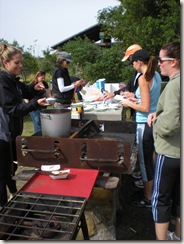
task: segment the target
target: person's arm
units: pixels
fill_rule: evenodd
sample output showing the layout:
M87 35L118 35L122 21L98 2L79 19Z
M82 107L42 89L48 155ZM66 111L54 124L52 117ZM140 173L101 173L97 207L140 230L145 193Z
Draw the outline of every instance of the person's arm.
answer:
M35 90L34 89L34 84L33 86L27 85L26 84L22 82L18 82L18 84L16 93L15 90L11 89L5 89L4 86L0 85L0 105L5 109L7 114L14 117L21 117L26 115L30 112L39 108L39 103L37 102L38 98L38 97L31 99L31 96L30 97L31 91ZM27 103L24 102L23 98L24 98L30 99L32 100Z
M58 87L61 93L64 92L66 92L75 88L76 88L81 85L82 81L83 80L79 80L74 83L70 84L72 85L66 86L64 84L64 79L62 78L57 78Z
M77 87L76 91L78 100L80 101L84 100L82 98L82 94L81 96L80 92L82 89L82 87L80 86L78 87Z
M172 84L170 83L167 84L167 89L165 90L163 95L162 93L157 106L158 113L157 111L157 116L153 124L154 125L154 129L158 135L163 136L171 136L175 134L180 128L180 85L174 82Z
M143 75L141 77L140 75L139 81L138 79L140 89L141 99L142 100L137 103L136 103L128 99L124 99L119 103L126 107L129 107L133 109L141 112L145 112L145 113L149 112L150 108L150 93L148 83Z
M58 87L61 93L66 92L70 90L74 89L74 83L70 84L72 85L66 86L64 84L64 79L63 78L59 78L57 79Z

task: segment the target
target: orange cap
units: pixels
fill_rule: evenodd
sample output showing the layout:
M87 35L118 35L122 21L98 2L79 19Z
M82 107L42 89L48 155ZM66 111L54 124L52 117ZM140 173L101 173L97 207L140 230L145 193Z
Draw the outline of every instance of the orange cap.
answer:
M131 55L132 55L138 50L142 49L142 47L138 44L134 44L130 46L129 46L126 51L125 54L125 55L122 60L122 61L126 61L129 57Z

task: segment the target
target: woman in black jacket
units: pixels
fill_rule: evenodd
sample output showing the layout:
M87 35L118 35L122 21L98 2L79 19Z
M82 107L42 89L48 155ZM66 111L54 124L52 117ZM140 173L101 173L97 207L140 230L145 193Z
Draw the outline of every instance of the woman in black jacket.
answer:
M10 178L14 175L17 165L12 161L17 161L16 154L16 137L22 134L23 128L23 116L27 115L31 111L35 110L39 108L39 106L50 106L45 101L46 98L40 98L43 96L44 88L43 84L39 84L27 85L19 81L19 77L16 75L20 75L22 67L23 67L22 63L23 59L21 50L20 50L13 46L9 46L4 43L0 43L0 54L2 69L0 72L0 205L1 207L7 203L7 191L6 186L8 186L10 192L13 196L17 191L16 182ZM31 101L28 103L24 103L22 99L28 99Z
M64 52L59 52L57 55L57 65L54 72L52 79L52 88L55 99L56 97L56 102L54 105L55 108L66 108L70 106L72 102L72 100L74 96L74 89L83 84L83 80L79 80L72 83L68 70L68 65L72 62L72 58L70 53Z

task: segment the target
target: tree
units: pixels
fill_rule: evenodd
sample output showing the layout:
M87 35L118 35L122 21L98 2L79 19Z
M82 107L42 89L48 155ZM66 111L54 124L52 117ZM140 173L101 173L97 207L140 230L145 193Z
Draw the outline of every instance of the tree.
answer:
M115 41L111 47L112 48L103 48L86 38L84 40L77 38L73 41L71 41L64 45L63 50L71 52L74 60L74 63L70 65L70 70L73 75L79 75L80 77L84 77L91 81L91 83L100 78L105 78L107 82L128 82L134 71L126 62L121 62L121 60L127 47L135 43L139 44L150 52L150 54L158 57L159 50L163 44L173 41L180 41L180 1L178 0L129 0L119 0L120 4L119 6L106 8L98 12L98 23L102 26L101 31L103 31L107 39L110 35Z
M10 45L14 46L22 51L23 61L23 67L21 73L22 78L24 82L27 82L27 77L32 74L35 74L38 70L39 69L38 64L37 58L35 57L31 54L31 48L26 51L24 51L24 46L20 46L16 40L15 39L12 43L8 43L8 41L4 39L0 39L0 42L3 42L9 45Z
M56 55L54 52L52 55L50 51L47 47L47 50L43 51L44 58L39 58L38 61L39 67L40 69L45 71L45 72L51 76L52 76L53 72L55 68L56 62Z
M31 75L32 74L36 74L36 73L39 69L38 62L37 58L33 56L32 55L30 52L26 51L24 52L23 53L23 66L21 74L23 79L23 81L27 82L27 77Z
M122 72L120 72L124 65L121 61L122 57L122 53L120 47L119 49L118 44L114 45L110 48L104 48L90 40L86 37L83 41L81 38L77 38L74 40L69 42L63 46L62 50L72 53L73 61L70 65L69 69L71 74L77 76L82 77L88 79L92 83L101 78L105 78L107 83L109 82L113 83L122 81Z
M134 43L137 43L149 50L151 54L157 56L160 49L162 45L168 42L176 41L180 40L180 0L133 0L118 0L122 3L120 5L114 8L110 8L104 9L98 12L98 20L100 24L102 24L105 34L112 37L117 41L121 42L123 51L127 49L126 48Z

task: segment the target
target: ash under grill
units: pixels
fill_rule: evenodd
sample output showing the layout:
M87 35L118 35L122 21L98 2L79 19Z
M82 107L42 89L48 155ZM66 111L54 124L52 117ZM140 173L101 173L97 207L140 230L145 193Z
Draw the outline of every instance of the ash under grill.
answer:
M73 240L75 239L80 228L81 228L85 239L89 239L88 234L87 227L84 214L84 210L86 203L86 199L84 198L78 197L60 196L48 194L31 193L25 192L20 192L4 206L0 212L0 239L3 240Z

